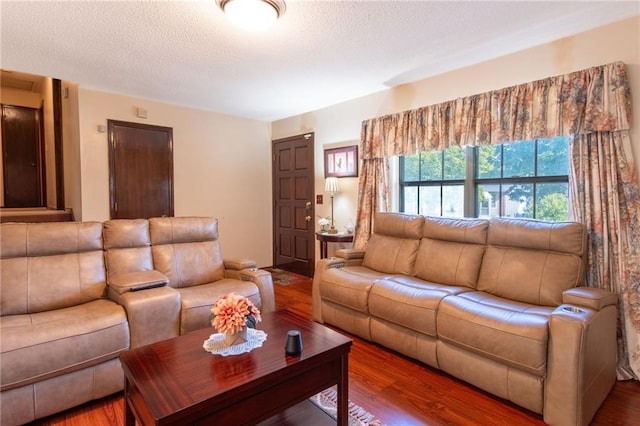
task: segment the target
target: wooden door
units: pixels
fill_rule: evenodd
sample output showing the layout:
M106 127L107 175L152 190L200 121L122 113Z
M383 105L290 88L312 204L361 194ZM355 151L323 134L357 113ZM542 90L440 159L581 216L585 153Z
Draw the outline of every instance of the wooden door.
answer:
M174 215L173 194L173 173L172 128L110 120L108 121L110 180L110 207L112 219L125 218L144 218L170 216Z
M4 207L45 207L44 182L44 174L43 170L44 164L40 113L38 109L19 106L2 105L2 143L4 190Z
M273 190L274 210L273 215L274 267L302 274L308 276L313 276L315 264L314 235L315 224L314 189L314 136L312 132L303 135L272 141L273 163Z

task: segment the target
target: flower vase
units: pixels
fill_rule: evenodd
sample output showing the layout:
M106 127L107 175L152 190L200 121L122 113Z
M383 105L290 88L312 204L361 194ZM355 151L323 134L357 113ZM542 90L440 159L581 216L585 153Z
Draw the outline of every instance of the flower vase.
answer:
M247 338L248 332L246 325L239 332L231 334L225 333L224 342L225 346L230 346L237 345L243 343L247 341L248 337Z

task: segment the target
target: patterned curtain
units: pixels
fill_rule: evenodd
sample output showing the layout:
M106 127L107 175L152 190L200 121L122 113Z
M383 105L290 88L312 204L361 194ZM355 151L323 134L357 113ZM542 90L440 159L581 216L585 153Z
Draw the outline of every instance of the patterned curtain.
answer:
M640 244L640 198L628 131L612 132L595 132L585 135L579 135L570 146L571 158L571 179L575 201L573 205L575 219L586 224L589 234L587 266L587 285L606 289L618 294L618 379L640 378Z
M355 247L365 247L371 233L373 212L389 210L388 163L375 160L397 155L408 155L430 150L442 150L454 145L473 146L504 143L565 135L574 137L570 145L572 164L570 175L572 208L575 219L586 224L590 238L588 286L610 289L619 295L619 353L618 378L640 378L640 265L638 251L631 243L640 241L640 190L630 147L631 98L625 65L621 61L605 65L381 117L365 120L362 125L361 146L364 173L360 176Z
M360 173L358 193L358 209L357 213L356 226L354 233L354 247L359 248L365 248L369 238L373 230L373 212L380 211L390 211L389 187L390 183L389 174L389 162L388 158L374 158L364 160L363 159Z

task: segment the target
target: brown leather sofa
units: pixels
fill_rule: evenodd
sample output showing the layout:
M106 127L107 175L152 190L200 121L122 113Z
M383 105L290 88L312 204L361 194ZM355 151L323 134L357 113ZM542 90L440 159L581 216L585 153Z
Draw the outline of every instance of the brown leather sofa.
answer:
M554 425L587 425L615 383L617 296L609 291L583 287L585 266L586 230L580 223L557 223L520 219L493 218L489 220L440 218L382 212L375 217L373 234L365 250L347 249L337 250L336 257L318 261L313 284L313 317L317 321L331 324L368 340L376 342L448 373L491 393L542 415L546 423Z
M149 219L75 223L5 223L0 225L0 423L4 426L23 424L116 392L123 389L123 374L118 357L119 353L130 348L169 338L200 327L207 327L210 306L222 295L232 291L249 297L264 312L275 310L275 304L271 274L256 268L255 262L244 259L223 259L218 238L217 220L212 218L154 218Z

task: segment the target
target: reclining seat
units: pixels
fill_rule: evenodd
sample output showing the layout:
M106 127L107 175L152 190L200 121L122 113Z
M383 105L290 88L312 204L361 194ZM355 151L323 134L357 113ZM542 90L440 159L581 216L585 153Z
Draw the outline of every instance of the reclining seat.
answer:
M437 333L436 326L436 318L440 302L448 296L474 290L485 250L488 230L488 221L484 219L433 217L424 216L423 236L418 247L413 276L398 275L376 281L369 296L369 310L372 316L371 325L371 340L435 367L439 367L436 352Z
M369 295L375 282L398 274L409 276L413 274L414 266L423 229L424 217L407 215L398 213L378 213L375 217L373 234L368 242L366 250L356 249L342 249L337 252L339 258L322 260L316 267L313 285L313 320L336 325L345 330L371 341L371 314L369 310Z
M586 230L583 224L572 222L561 223L501 218L492 218L489 225L488 244L482 263L476 290L443 298L437 314L437 354L440 367L447 372L492 393L538 413L543 413L545 422L552 424L587 424L615 382L616 346L615 342L616 298L614 294L597 289L573 288L583 285L585 269Z
M170 286L179 292L181 303L180 334L210 326L209 318L211 306L222 296L230 292L247 297L263 312L274 311L275 301L271 273L257 269L255 261L244 259L223 259L218 234L218 221L214 218L180 217L149 218L151 244L154 268L166 276Z
M123 389L123 374L118 357L120 352L129 348L129 330L125 310L116 303L105 298L105 269L102 246L102 226L99 222L72 223L7 223L0 225L0 255L1 261L0 284L0 341L1 425L23 424L113 393Z
M103 235L109 297L125 307L129 322L131 338L131 348L145 345L177 336L179 332L180 312L180 294L174 289L167 286L169 278L153 268L153 263L149 231L149 222L145 219L115 219L103 222Z

